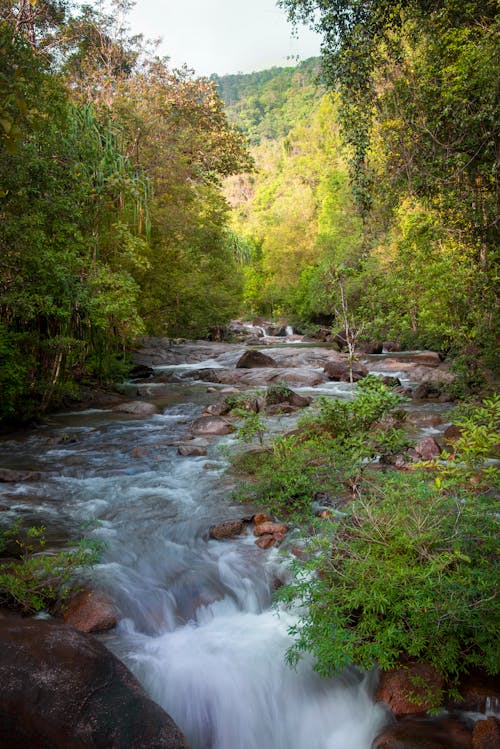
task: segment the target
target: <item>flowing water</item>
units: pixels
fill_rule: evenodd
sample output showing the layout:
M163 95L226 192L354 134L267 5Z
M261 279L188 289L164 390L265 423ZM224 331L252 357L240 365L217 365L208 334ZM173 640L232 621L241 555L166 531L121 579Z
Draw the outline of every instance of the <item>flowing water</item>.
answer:
M34 433L18 439L4 439L0 445L2 466L13 468L30 468L49 472L42 481L10 486L5 494L12 513L30 522L44 522L51 530L51 542L86 533L106 543L102 560L92 573L95 582L112 596L123 616L117 629L102 640L131 668L151 696L169 712L187 736L194 749L367 749L388 717L372 700L373 680L352 670L333 680L320 680L305 659L295 672L286 665L285 654L290 644L288 629L295 620L295 613L273 609L272 598L277 579L285 575L286 559L278 550L261 551L250 536L224 541L210 540L207 532L211 523L248 514L248 508L231 504L222 445L231 443L232 437L219 438L210 444L207 457L180 457L173 442L181 437L211 397L204 386L168 385L162 390L161 413L143 420L102 411L60 415Z

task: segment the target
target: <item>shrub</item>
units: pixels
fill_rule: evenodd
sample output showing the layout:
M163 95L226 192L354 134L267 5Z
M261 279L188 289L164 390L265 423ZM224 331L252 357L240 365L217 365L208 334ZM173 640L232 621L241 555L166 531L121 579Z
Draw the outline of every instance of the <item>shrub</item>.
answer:
M84 540L73 548L55 552L46 551L45 526L31 527L23 532L18 522L11 528L0 532L0 552L5 551L9 544L14 543L18 550L18 558L0 560L0 604L19 610L24 614L30 614L45 610L49 610L58 602L64 601L70 590L69 583L82 568L87 568L97 561L99 549L95 543Z
M294 664L303 651L311 651L315 658L317 670L326 677L353 663L367 670L377 664L384 669L395 667L404 655L433 664L453 685L460 673L481 665L491 674L499 672L498 622L500 617L498 595L498 559L496 555L496 534L499 521L489 496L444 495L424 474L403 475L382 476L353 508L348 517L323 523L321 533L313 540L309 562L294 562L295 580L280 593L283 600L298 602L308 611L291 630L296 639L289 653L289 661Z

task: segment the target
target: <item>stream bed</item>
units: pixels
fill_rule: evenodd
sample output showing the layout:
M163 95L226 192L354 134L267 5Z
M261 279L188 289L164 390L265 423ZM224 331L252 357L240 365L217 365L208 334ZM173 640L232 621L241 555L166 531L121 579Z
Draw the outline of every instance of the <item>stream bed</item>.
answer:
M250 514L248 507L237 506L230 499L231 486L225 472L233 435L212 439L206 456L180 457L175 446L207 404L217 399L217 394L207 392L207 383L163 384L157 393L148 385L160 413L141 419L101 409L56 415L32 433L5 438L0 442L1 466L45 472L41 481L9 485L4 493L9 509L1 515L23 517L27 524L45 524L49 530L49 543L57 545L67 539L87 535L105 543L100 563L92 571L92 584L108 592L122 616L117 629L99 637L132 670L151 697L172 716L195 749L367 749L389 718L383 707L372 700L375 677L351 670L336 679L320 680L306 658L292 671L284 657L291 642L288 630L296 615L272 606L272 595L286 565L286 556L277 549L260 550L251 535L223 541L209 539L208 530L212 524ZM338 397L350 397L351 385L332 383L322 390Z

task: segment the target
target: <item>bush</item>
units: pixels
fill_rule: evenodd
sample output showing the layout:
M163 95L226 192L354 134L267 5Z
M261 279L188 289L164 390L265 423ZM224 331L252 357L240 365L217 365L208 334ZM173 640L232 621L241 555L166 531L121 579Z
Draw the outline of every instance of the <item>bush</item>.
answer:
M23 532L18 523L8 530L0 531L0 554L13 542L18 550L18 558L0 560L0 604L13 608L24 614L31 614L44 610L49 610L57 603L63 602L69 593L70 589L69 583L82 568L87 568L97 561L99 549L96 544L83 540L75 548L54 552L45 551L46 542L44 526L30 527Z
M288 656L294 664L302 651L311 651L315 657L317 670L325 676L338 672L351 663L367 670L377 664L384 669L393 668L403 656L429 662L453 683L473 666L482 666L492 675L500 670L498 632L500 609L497 593L499 579L496 540L498 518L489 496L444 495L424 474L396 475L380 478L362 500L355 503L349 516L334 522L325 521L321 532L312 543L310 560L306 563L295 562L295 580L280 594L285 600L297 602L306 607L307 613L291 631L296 640Z

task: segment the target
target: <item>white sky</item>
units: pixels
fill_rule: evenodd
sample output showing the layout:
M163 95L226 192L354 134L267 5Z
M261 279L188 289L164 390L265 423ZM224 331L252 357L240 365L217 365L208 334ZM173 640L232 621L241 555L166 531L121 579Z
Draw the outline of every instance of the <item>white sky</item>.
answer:
M276 5L275 0L137 0L136 6L129 17L132 33L142 33L148 38L163 38L159 52L170 57L172 67L178 67L185 63L200 75L223 74L261 70L274 66L294 65L297 55L300 60L319 55L320 37L305 27L300 27L298 38L292 37L292 28L286 19L285 13Z

